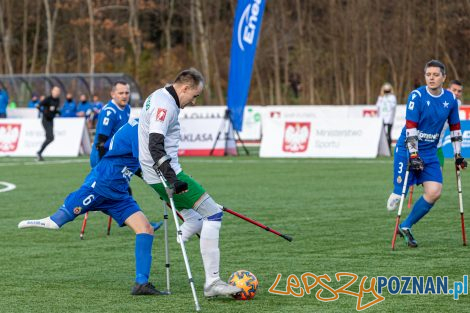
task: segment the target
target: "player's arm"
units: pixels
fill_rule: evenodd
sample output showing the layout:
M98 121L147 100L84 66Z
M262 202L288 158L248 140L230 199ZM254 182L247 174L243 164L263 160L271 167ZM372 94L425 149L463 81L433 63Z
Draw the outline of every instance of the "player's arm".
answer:
M451 141L454 151L455 166L459 170L464 170L467 166L467 161L463 158L461 154L462 136L460 121L458 110L458 105L456 101L455 104L452 108L448 119Z
M165 138L162 134L156 133L150 133L149 138L149 150L151 155L154 162L153 168L160 171L168 182L172 185L176 193L182 193L187 191L188 187L187 183L182 181L178 181L176 174L172 168L170 163L171 159L167 154L165 150L164 143Z
M413 91L408 98L406 116L406 138L405 143L410 156L409 164L410 170L420 171L424 169L424 163L419 156L418 149L418 140L419 142L418 134L419 106L421 99L420 95L417 91Z
M168 131L169 124L172 119L177 119L177 116L171 116L176 115L176 111L164 107L162 108L155 108L151 115L154 116L150 121L149 130L149 151L154 163L153 167L155 171L160 171L168 182L174 189L175 193L181 193L187 191L188 187L187 183L177 179L176 174L172 168L170 163L171 159L167 154L165 148L165 136Z
M101 114L100 113L96 131L98 135L97 136L97 141L98 142L94 143L99 155L99 159L100 161L107 151L107 147L105 145L110 136L113 127L116 120L113 118L115 115L113 111L109 109L101 112L104 114Z

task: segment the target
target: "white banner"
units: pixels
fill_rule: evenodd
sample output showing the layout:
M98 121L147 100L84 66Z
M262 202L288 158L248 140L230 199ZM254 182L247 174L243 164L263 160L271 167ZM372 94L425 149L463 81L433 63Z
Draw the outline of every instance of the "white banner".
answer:
M263 137L260 150L260 157L310 157L357 158L374 158L378 155L379 149L379 144L383 145L385 141L383 139L383 127L382 123L378 118L358 119L333 118L331 119L303 119L293 118L289 119L283 118L276 119L270 118L263 118ZM388 148L381 147L380 151L388 151Z
M228 138L228 154L236 154L236 148L232 133L228 132L228 123L226 123L224 119L219 117L220 118L198 118L180 119L181 134L178 154L184 156L209 156L216 142L215 148L212 155L217 156L224 156L226 144Z
M259 106L248 106L250 107L245 107L243 123L243 131L239 133L241 139L248 141L257 141L261 139L261 123L263 107ZM179 117L180 121L184 119L207 119L224 118L226 109L226 106L191 106L180 110ZM141 108L131 108L131 118L138 118L140 114Z
M45 132L40 119L0 119L0 156L35 156L45 139ZM86 131L84 118L54 118L54 140L44 151L43 156L54 156L67 157L78 156L84 133ZM89 149L89 143L85 150Z

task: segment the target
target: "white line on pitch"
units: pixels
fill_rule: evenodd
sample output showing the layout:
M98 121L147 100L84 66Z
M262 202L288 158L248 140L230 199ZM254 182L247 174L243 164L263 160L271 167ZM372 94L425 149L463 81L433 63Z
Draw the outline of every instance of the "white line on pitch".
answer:
M13 190L16 188L16 185L12 184L13 183L4 182L0 181L0 185L4 185L5 187L0 189L0 192L5 192Z

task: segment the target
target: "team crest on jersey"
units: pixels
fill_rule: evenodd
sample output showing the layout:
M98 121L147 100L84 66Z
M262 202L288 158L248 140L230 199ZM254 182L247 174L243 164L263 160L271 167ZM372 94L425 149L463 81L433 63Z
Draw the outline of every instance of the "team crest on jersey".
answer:
M163 122L165 120L167 112L167 110L162 108L158 108L156 115L156 120L159 121Z
M297 153L306 151L308 146L310 134L311 124L310 122L286 122L285 125L283 144L283 151L286 152Z
M402 180L402 178L403 177L399 176L397 178L397 183L400 184L401 184Z
M449 104L446 100L443 104L444 108L448 108Z
M73 210L73 212L75 215L79 215L81 213L82 209L79 205L77 208L76 206Z
M150 107L150 98L149 96L145 102L145 108L147 112Z

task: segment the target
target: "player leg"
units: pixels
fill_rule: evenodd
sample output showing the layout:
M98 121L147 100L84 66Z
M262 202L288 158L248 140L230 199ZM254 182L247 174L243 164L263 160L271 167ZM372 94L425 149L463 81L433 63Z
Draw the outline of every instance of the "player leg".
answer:
M65 224L74 220L77 216L92 210L95 210L95 206L101 202L102 200L100 196L94 193L94 189L83 186L81 188L67 196L62 206L52 215L42 219L36 220L23 220L18 224L18 228L25 228L36 227L50 229L59 229Z
M151 268L152 256L152 248L154 236L154 231L153 227L132 197L129 196L122 200L106 200L100 205L100 209L106 214L110 215L121 227L125 225L129 226L136 233L135 244L135 273L136 271L135 284L131 291L131 295L161 295L166 293L158 291L149 281L149 277Z
M198 213L192 209L184 209L180 211L180 213L184 220L180 227L182 234L183 241L186 242L194 235L201 232L203 224L203 217Z
M397 147L394 157L394 170L393 168L394 176L393 182L394 184L394 188L392 193L391 193L387 202L387 211L393 211L397 209L399 205L406 171L408 162L408 157L406 153L401 151ZM408 179L407 188L405 192L405 196L408 191L409 187L413 185L415 180L414 173L410 171Z
M237 287L231 286L220 279L219 272L220 263L219 236L223 212L218 204L207 194L202 186L184 172L180 172L176 177L180 180L188 183L188 190L186 193L173 195L174 201L177 209L181 212L186 208L193 208L202 218L202 226L200 221L196 224L193 218L193 224L188 232L184 237L189 238L188 235L192 235L200 231L200 249L205 271L206 279L204 290L204 296L211 297L221 295L229 295L237 293L242 290ZM168 200L162 184L156 184L152 186L166 202Z
M208 195L204 194L198 203L196 203L194 208L203 218L203 222L200 239L200 249L204 266L206 279L204 289L204 295L207 297L212 297L222 295L230 295L235 294L241 291L240 288L230 285L221 280L219 275L220 265L219 235L220 231L223 214L222 207L218 204Z
M442 187L442 174L439 162L436 158L432 160L425 161L425 166L423 171L418 178L418 184L423 184L424 190L424 194L416 202L412 210L406 219L400 226L400 231L407 241L408 245L412 247L417 247L417 243L412 234L411 231L412 226L418 222L430 211L434 204L440 198Z
M44 161L42 154L46 147L54 140L53 127L53 120L47 120L43 118L42 120L42 124L45 130L46 138L42 145L40 149L37 153L37 157L38 161Z

